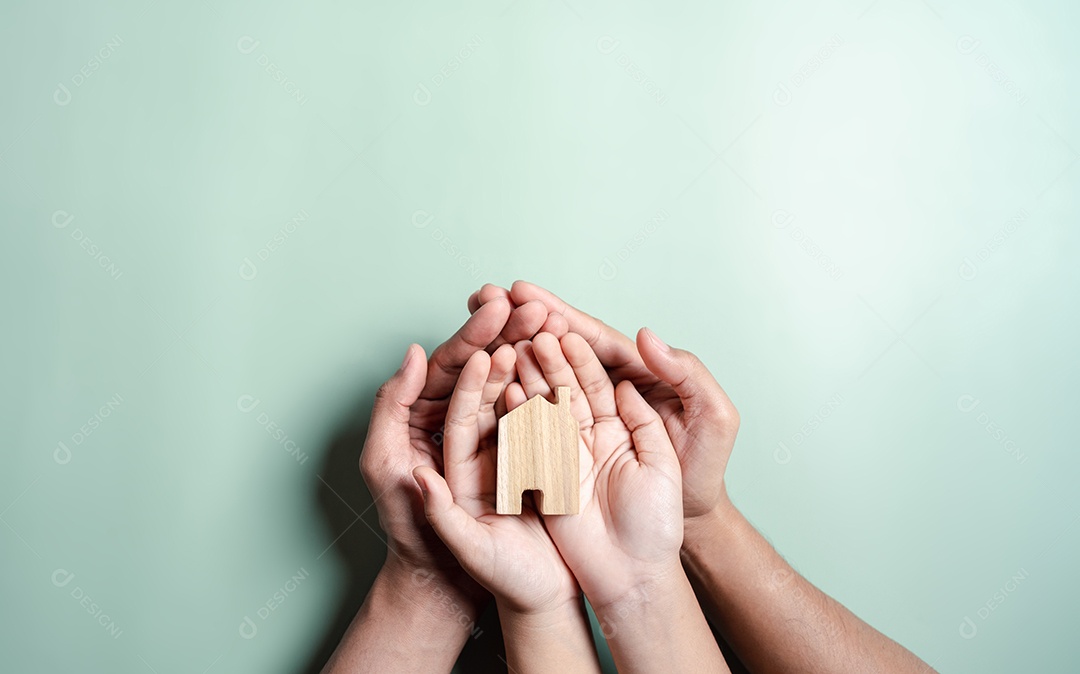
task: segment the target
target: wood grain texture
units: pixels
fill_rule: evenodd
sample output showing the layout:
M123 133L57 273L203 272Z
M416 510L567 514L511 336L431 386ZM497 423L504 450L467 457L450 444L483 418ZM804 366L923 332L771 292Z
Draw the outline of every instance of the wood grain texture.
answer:
M544 515L577 514L579 510L580 477L579 472L579 426L570 409L570 387L557 387L555 405L538 395L500 418L497 455L497 514L521 514L522 495L525 490L538 490L537 507Z

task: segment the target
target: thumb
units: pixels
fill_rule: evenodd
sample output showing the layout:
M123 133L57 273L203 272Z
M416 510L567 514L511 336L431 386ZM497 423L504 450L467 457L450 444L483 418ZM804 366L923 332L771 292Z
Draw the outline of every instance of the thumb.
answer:
M649 328L642 328L637 334L637 347L647 368L661 380L673 387L684 408L696 414L707 414L720 417L724 422L733 421L737 429L738 417L734 405L704 364L691 352L670 347L662 341Z
M407 351L400 368L377 390L369 428L369 438L381 440L406 434L409 420L410 408L417 400L426 383L427 373L426 357L421 346L412 343Z
M681 472L680 464L661 417L644 399L631 382L622 380L616 387L616 403L619 415L631 434L636 454L640 463L665 471L670 470L673 475L678 476Z
M453 496L445 480L437 471L427 466L418 466L413 471L413 476L422 492L426 517L434 530L467 571L479 556L478 550L487 535L485 528L454 501Z

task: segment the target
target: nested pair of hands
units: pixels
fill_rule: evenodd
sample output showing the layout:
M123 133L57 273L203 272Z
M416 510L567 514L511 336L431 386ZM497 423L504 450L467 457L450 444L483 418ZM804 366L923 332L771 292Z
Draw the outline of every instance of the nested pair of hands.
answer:
M462 370L448 403L443 444L443 478L432 466L419 466L413 474L425 493L428 520L467 572L495 595L499 605L517 612L553 611L579 598L578 582L592 603L602 605L618 600L626 592L678 568L683 530L680 465L660 418L628 380L615 385L583 336L570 332L560 339L543 331L529 341L501 345L490 356L483 350L471 356ZM511 410L537 394L550 398L558 385L571 388L571 412L579 423L580 514L543 516L527 504L519 516L496 514L497 410Z
M509 291L488 285L470 299L471 319L427 360L420 346L411 346L399 371L380 389L361 463L365 479L372 490L391 552L387 562L464 589L464 598L480 601L488 589L502 608L522 613L554 612L585 593L595 607L614 603L656 578L681 572L679 553L686 521L707 516L726 498L722 478L737 424L718 407L730 404L710 376L715 392L701 389L697 360L685 352L675 353L644 328L633 342L534 285L518 283ZM579 424L580 513L545 517L527 506L519 516L495 514L497 417L537 394L550 398L558 385L571 388L571 410Z

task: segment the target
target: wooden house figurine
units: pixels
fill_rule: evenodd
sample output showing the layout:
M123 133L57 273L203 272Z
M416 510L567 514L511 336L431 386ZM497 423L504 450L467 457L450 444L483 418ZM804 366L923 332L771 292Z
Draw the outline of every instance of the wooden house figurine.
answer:
M569 387L556 387L556 403L552 404L539 394L535 396L499 419L498 434L496 511L500 514L520 514L522 509L522 493L527 490L537 490L537 508L544 515L577 514L579 510L580 477L579 472L579 426L571 411L571 393Z

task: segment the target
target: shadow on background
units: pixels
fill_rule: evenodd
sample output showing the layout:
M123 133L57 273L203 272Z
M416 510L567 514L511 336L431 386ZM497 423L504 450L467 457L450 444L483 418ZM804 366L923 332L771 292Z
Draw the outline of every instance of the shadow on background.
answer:
M338 539L325 554L334 555L345 570L346 582L339 605L325 635L301 671L307 674L319 674L361 605L386 557L385 535L380 528L372 496L364 483L359 470L359 459L368 428L372 406L379 383L367 387L358 398L346 424L335 434L322 454L324 460L317 471L322 480L315 480L315 498L331 540ZM483 614L477 625L480 632L465 645L455 672L507 672L503 640L493 603Z

